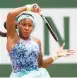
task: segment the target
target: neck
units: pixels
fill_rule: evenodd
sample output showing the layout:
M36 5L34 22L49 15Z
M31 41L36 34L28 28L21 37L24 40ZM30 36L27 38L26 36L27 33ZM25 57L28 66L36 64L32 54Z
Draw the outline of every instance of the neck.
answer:
M25 40L30 40L30 36L26 37L24 37L20 35L20 39L21 38Z

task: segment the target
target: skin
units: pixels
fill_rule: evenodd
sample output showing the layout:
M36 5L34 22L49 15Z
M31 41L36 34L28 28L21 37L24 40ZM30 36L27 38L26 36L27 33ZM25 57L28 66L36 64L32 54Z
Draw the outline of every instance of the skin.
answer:
M33 23L31 19L23 19L18 25L19 33L21 38L26 39L26 40L30 38L29 37L33 30Z
M16 24L16 20L15 19L17 15L18 15L22 12L27 10L28 9L24 6L22 7L16 8L10 12L8 13L6 22L7 36L7 49L9 53L11 50L16 44L20 39L20 37L25 40L28 40L30 36L31 32L32 34L33 28L34 28L33 23L31 19L24 19L21 21L19 21L21 22L17 24L17 26L19 30L19 36L17 33L15 28ZM52 65L52 62L55 61L51 58L53 57L50 57L44 60L43 57L41 45L41 41L38 39L34 37L33 36L34 41L40 46L40 54L38 60L38 65L39 67L43 67L47 68L51 63ZM63 55L60 55L64 51L63 47L64 49L64 43L59 49L57 52L58 55L59 53L58 57L59 56L59 54L61 58ZM40 7L39 7L35 9L33 8L32 7L32 12L36 12L36 13L40 14ZM69 53L69 55L72 55L70 53L72 53L72 51L71 50L67 50L66 49L67 53Z
M25 19L21 20L21 22L17 24L17 26L19 30L19 34L22 39L27 40L29 39L30 35L34 29L33 23L31 19ZM42 49L41 46L41 41L38 39L34 37L33 36L34 41L40 46L40 54L38 60L38 66L41 67L47 67L51 61L52 62L53 62L53 58L52 61L49 57L49 59L47 62L43 62L45 61L47 60L45 60L43 61ZM17 44L10 41L12 40L11 38L8 42L8 50L10 52L13 47L11 45L12 45L16 46L14 45ZM18 37L18 41L17 42L21 39ZM10 45L9 45L10 43L12 44ZM45 65L45 63L46 63L46 64Z

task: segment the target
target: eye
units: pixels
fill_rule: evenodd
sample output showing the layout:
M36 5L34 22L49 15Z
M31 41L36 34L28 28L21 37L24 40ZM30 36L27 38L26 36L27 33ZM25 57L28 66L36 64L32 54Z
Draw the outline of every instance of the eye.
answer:
M32 27L32 25L30 24L27 26Z
M21 23L22 26L26 26L26 24L25 23Z

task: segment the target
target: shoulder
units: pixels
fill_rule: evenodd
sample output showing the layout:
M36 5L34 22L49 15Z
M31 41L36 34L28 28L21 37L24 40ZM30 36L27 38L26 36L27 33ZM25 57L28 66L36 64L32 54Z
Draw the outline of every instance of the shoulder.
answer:
M32 35L33 40L40 46L41 46L41 40L40 39L33 36Z

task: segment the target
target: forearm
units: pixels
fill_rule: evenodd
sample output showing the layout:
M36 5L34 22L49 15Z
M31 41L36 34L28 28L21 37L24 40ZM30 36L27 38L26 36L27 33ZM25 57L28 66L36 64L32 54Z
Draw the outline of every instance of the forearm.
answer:
M26 11L27 10L26 6L24 6L16 8L9 12L9 16L10 14L14 17L15 17L21 13L22 12Z
M49 57L49 58L43 60L42 67L46 68L51 64L53 63L51 62L55 61L51 58L53 57Z
M7 20L6 21L7 34L9 34L8 31L11 31L13 34L16 34L14 33L15 32L15 25L16 25L16 16L17 16L24 11L26 11L27 9L26 6L23 6L23 7L18 7L18 8L13 9L12 11L9 12L7 16ZM14 30L13 33L12 30ZM11 28L12 27L12 28ZM11 29L11 30L10 29Z

